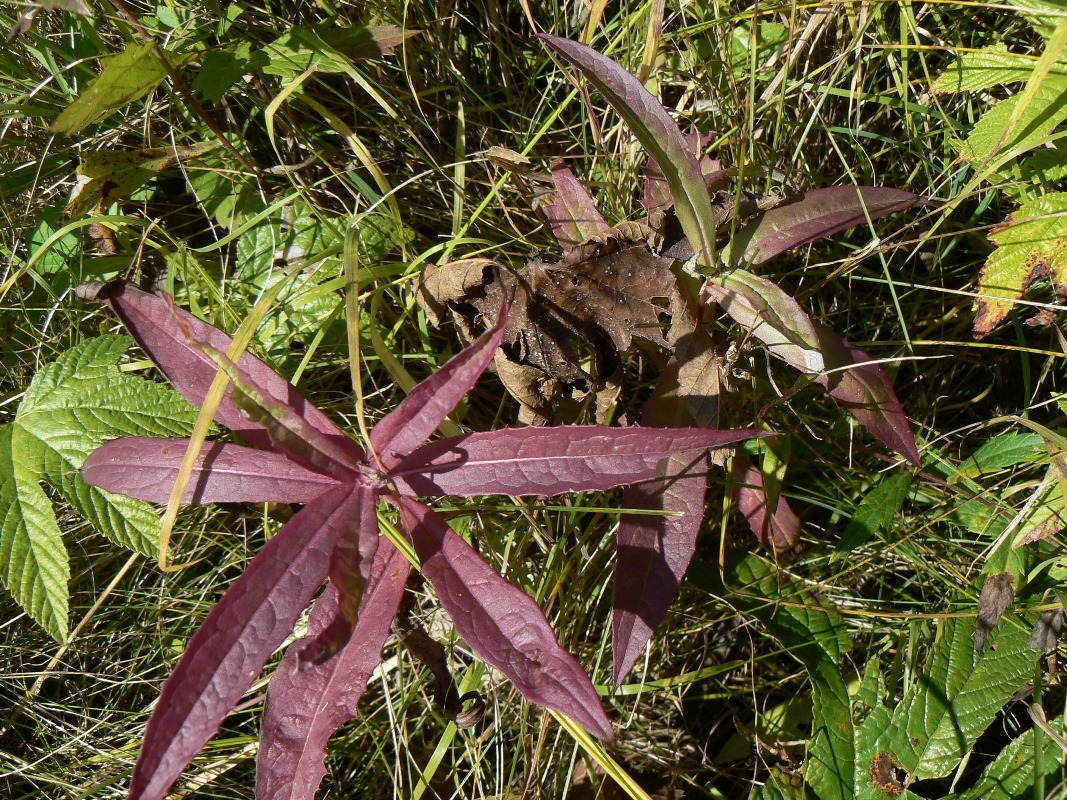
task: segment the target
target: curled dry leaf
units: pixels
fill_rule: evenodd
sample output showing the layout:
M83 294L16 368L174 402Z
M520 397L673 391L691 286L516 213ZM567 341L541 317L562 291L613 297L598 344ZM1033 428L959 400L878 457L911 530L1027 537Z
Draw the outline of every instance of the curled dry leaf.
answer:
M511 310L497 362L498 371L509 392L541 421L567 417L556 408L560 402L579 401L598 390L620 368L620 354L628 348L636 334L666 347L665 321L669 317L668 305L676 284L671 259L653 254L645 237L634 240L628 227L617 226L595 240L579 245L557 263L547 263L539 256L532 257L518 274L486 259L465 260L426 269L418 296L434 323L450 312L465 339L472 339L481 321L494 322L502 294L510 300ZM586 368L591 355L594 369Z
M1057 608L1045 612L1041 615L1034 627L1029 640L1029 646L1049 654L1055 649L1065 621L1065 614L1063 608Z
M1005 611L1011 607L1015 597L1014 578L1009 572L988 575L983 585L979 600L979 607L974 636L975 640L975 649L978 654L983 652L988 635L996 625Z

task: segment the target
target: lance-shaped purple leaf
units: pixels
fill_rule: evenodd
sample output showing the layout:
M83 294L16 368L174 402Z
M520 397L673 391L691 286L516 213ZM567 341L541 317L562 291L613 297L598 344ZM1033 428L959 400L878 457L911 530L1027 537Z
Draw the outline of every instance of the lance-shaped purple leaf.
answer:
M452 619L457 631L481 658L504 674L527 700L566 714L606 743L614 743L614 733L591 681L574 656L560 646L546 618L534 600L498 575L437 513L408 497L399 499L401 517L422 563L422 572L431 581L443 606Z
M372 576L374 557L379 545L379 529L377 517L377 490L366 486L357 486L354 490L357 505L351 510L356 523L347 526L340 532L330 557L328 573L330 584L337 592L336 612L332 621L317 635L298 647L297 658L301 671L321 664L334 656L347 643L355 628L365 589Z
M299 671L296 647L287 652L270 683L262 727L262 737L257 757L256 794L257 800L312 800L325 772L324 758L327 740L345 722L357 716L357 706L380 659L381 650L390 634L390 626L400 603L410 568L406 559L388 540L384 540L378 550L355 630L348 643L334 659L305 671ZM309 624L309 637L318 636L335 617L338 609L336 590L329 586L313 609Z
M254 449L238 445L208 442L200 451L182 502L188 504L264 502L307 503L339 484L337 479L303 467L281 453ZM120 493L153 503L166 504L188 447L188 440L175 440L141 437L125 437L105 444L89 455L82 468L82 477L90 484L110 492Z
M627 124L646 151L659 165L673 195L677 217L689 242L707 266L711 267L715 248L716 225L711 200L698 163L677 124L660 102L639 81L616 62L589 47L567 39L539 33L537 37L568 62L580 69L589 81L598 89Z
M230 336L156 296L141 291L122 280L100 286L92 285L93 291L85 294L88 298L104 301L109 305L141 347L157 365L176 389L195 405L200 406L218 371L216 364L200 349L189 343L181 326L186 327L196 341L224 354L233 342ZM302 417L321 434L333 440L347 452L345 466L352 467L362 458L362 450L319 410L305 399L295 387L250 353L245 353L238 362L258 387ZM229 386L216 414L216 420L251 443L263 447L272 447L265 427L244 417L233 402L233 387Z
M810 374L873 435L917 466L920 459L911 428L885 371L864 352L806 313L794 299L772 282L738 268L728 275L707 281L703 291L714 300L736 321L766 345L770 353L804 373Z
M469 434L435 441L415 451L389 474L399 487L419 496L447 495L470 496L489 494L555 496L564 492L599 491L655 479L659 461L673 454L715 448L763 435L753 430L717 430L701 428L662 429L637 427L619 428L592 426L533 427Z
M578 245L588 241L597 234L610 228L598 210L596 205L582 184L562 160L556 160L551 167L551 174L556 190L555 200L550 204L542 206L542 211L548 220L553 234L559 243L565 254Z
M675 598L693 555L703 517L707 478L707 457L700 453L699 457L672 455L660 462L657 482L628 487L621 503L625 508L664 512L644 515L623 515L618 534L612 629L612 639L615 685L620 684L636 662L652 634L663 620Z
M612 626L613 676L616 685L620 684L636 662L653 633L665 617L676 596L695 550L699 530L702 523L707 482L707 456L702 452L696 456L670 455L657 464L658 479L626 487L622 502L623 508L647 510L650 514L623 514L618 531ZM642 423L679 427L696 422L687 406L678 396L680 364L672 358L662 374L642 415Z
M296 620L326 578L330 554L340 530L350 523L356 496L351 487L339 485L300 511L263 547L210 613L190 642L177 668L167 681L146 729L145 741L135 767L130 792L130 800L159 800L192 758L218 730L222 722L262 670L264 664L289 635Z
M745 456L736 454L733 463L733 497L754 535L763 546L781 551L793 547L799 538L801 522L783 497L778 495L773 513L768 511L769 499L760 470Z
M871 187L834 186L812 190L792 197L780 205L759 214L739 229L724 250L723 259L728 267L753 266L762 264L786 251L898 211L926 202L920 195L891 188Z
M474 385L493 359L502 339L507 318L507 299L504 297L495 325L482 334L474 343L453 357L431 376L416 386L395 409L373 428L370 436L373 449L384 469L390 469L412 450L427 440Z

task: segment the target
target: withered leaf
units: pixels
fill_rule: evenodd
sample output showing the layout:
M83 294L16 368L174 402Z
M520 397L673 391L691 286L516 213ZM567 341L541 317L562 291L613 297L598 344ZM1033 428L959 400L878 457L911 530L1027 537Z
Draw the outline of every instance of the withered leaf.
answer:
M534 421L560 420L559 407L599 391L620 367L620 355L637 335L668 347L665 321L669 316L669 302L676 285L671 258L655 255L646 241L613 236L603 241L591 241L574 248L558 262L549 263L536 253L517 274L488 259L463 260L426 269L418 298L435 324L450 312L465 339L470 341L482 327L494 323L502 293L509 298L511 308L501 349L497 355L497 370L510 393L534 414Z
M979 600L979 607L975 630L975 649L977 653L982 653L988 636L1003 614L1013 604L1015 592L1013 575L1006 572L987 576L983 585Z
M1029 639L1029 647L1048 653L1055 649L1065 621L1065 614L1063 608L1057 608L1043 613L1035 625Z

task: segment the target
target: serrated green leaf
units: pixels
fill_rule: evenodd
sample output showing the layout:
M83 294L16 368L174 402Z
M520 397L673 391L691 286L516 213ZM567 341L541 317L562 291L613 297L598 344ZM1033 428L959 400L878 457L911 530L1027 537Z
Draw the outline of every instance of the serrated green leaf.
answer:
M1027 104L1018 120L1010 137L1002 142L1003 136L1019 102L1020 94L1003 100L984 114L969 134L960 151L960 159L980 163L986 160L994 151L1005 153L1013 151L1018 155L1044 143L1051 132L1067 118L1067 74L1052 71L1035 91L1033 102Z
M1011 742L999 752L995 760L985 770L975 785L958 795L956 800L1030 800L1034 797L1035 769L1035 754L1034 731L1029 730ZM1044 773L1051 783L1053 777L1062 767L1064 756L1059 747L1047 736L1041 736ZM1064 731L1064 721L1062 717L1051 721L1054 728Z
M934 92L945 93L972 92L1004 84L1028 81L1038 60L1033 56L1012 53L1003 48L993 48L966 53L959 58L936 79L931 88ZM1056 72L1067 73L1067 65L1054 68Z
M1012 300L1019 298L1032 281L1045 276L1058 285L1067 285L1067 192L1047 194L1022 206L1006 223L988 236L998 247L989 257L982 272L974 329L976 336L983 336L1003 320L1013 305ZM1063 103L1064 113L1067 117L1067 103Z
M88 125L101 119L113 111L146 95L160 84L167 76L164 66L156 56L156 43L130 44L124 52L101 60L102 71L50 126L51 132L72 134L78 132ZM165 54L173 68L182 67L195 57L195 53L180 54L169 52Z
M51 505L39 484L46 481L96 527L120 545L150 555L158 548L159 518L152 505L107 493L86 485L77 472L85 458L108 437L128 435L181 436L191 430L197 411L169 387L119 371L117 364L132 340L118 336L105 336L83 342L43 368L33 379L11 425L4 428L0 456L0 570L5 585L21 605L57 640L64 641L67 630L67 557Z
M912 473L901 471L883 480L863 498L835 549L835 559L842 557L868 541L891 522L894 516L902 507L911 483Z
M780 583L777 568L772 564L750 553L728 566L727 581L731 589L731 601L739 610L760 620L770 634L781 641L806 668L812 682L812 733L805 770L805 781L821 798L855 798L857 790L854 772L855 754L850 702L847 688L839 668L839 660L852 645L843 618L793 582Z
M1032 674L1038 653L1028 646L1028 631L1011 619L1002 621L988 638L993 645L982 655L976 654L974 646L975 619L950 618L941 621L928 664L897 707L882 738L896 762L908 770L913 780L946 776L953 770L1004 705Z
M33 439L27 439L14 424L0 428L0 575L4 585L20 605L57 641L65 641L68 628L68 582L70 576L67 555L50 502L38 483L39 477L29 465L39 460L38 445Z
M1038 33L1046 39L1051 37L1056 26L1063 17L1065 9L1063 3L1052 0L1013 0L1011 3Z

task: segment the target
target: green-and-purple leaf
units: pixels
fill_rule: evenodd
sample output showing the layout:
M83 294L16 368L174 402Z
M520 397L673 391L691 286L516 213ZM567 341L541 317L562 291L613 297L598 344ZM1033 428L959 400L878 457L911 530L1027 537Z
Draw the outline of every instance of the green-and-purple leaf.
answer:
M196 341L224 354L232 342L230 336L180 309L169 307L165 300L137 289L124 281L116 281L99 287L93 296L109 305L141 347L148 354L178 391L195 405L200 406L218 371L216 364L202 351L188 342L181 328L186 326ZM320 433L333 441L347 452L346 466L353 467L362 457L362 450L318 409L307 401L295 387L254 356L245 352L238 364L259 388L303 418ZM272 447L265 426L246 419L234 404L230 385L216 414L217 421L257 446Z
M673 454L719 447L762 435L754 430L716 430L700 428L663 429L635 427L621 428L592 426L528 427L469 434L435 441L416 450L389 474L401 490L422 496L452 495L469 496L489 494L554 496L565 492L598 491L656 479L658 462Z
M296 646L289 649L270 683L263 720L261 742L257 757L256 796L258 800L312 800L325 772L324 759L327 740L341 725L357 716L357 706L380 659L381 650L390 634L390 627L402 597L410 567L406 559L388 540L383 540L378 550L355 630L348 643L333 660L305 671L298 671ZM317 636L328 626L338 611L336 590L330 585L316 604L309 621L309 638Z
M539 33L538 38L571 64L579 68L604 96L631 129L648 154L654 158L660 167L673 195L678 219L695 252L700 253L702 262L710 267L715 249L715 219L711 202L699 165L677 124L660 102L634 77L613 60L589 47L567 39Z
M334 656L347 644L355 629L365 589L372 577L372 567L379 544L379 528L377 516L377 489L360 486L355 489L358 502L352 512L359 523L347 526L341 531L330 558L328 573L331 586L337 590L336 613L333 620L315 637L311 637L298 648L297 659L301 671L322 664Z
M783 496L778 496L774 513L768 513L768 497L761 472L749 459L740 454L735 454L733 462L733 497L753 533L763 546L780 551L786 550L794 546L799 538L801 523Z
M133 774L129 800L161 800L187 764L220 727L222 721L256 679L268 659L291 632L295 622L326 578L330 553L341 529L350 524L356 496L351 487L341 486L323 494L293 517L259 552L210 613L191 640L177 668L166 683L146 729L145 740Z
M807 314L793 298L772 282L738 268L729 274L706 282L704 292L718 303L738 323L767 345L769 352L804 373L816 375L816 380L873 435L915 464L919 465L919 455L911 428L885 371L865 353Z
M258 502L307 503L339 484L337 479L308 469L292 461L283 454L230 444L207 442L200 451L182 502L199 504ZM167 503L180 466L188 449L188 441L141 437L125 437L105 444L89 455L82 468L82 476L89 484L113 493L122 493L138 499L161 504Z
M926 202L920 195L891 188L871 187L834 186L809 191L790 198L780 205L759 214L739 229L722 254L728 267L754 266L762 264L786 251L895 212Z
M578 245L588 241L595 235L610 228L598 210L596 205L582 184L562 160L557 160L552 164L551 173L556 190L555 201L541 208L549 222L553 233L565 254Z
M374 427L370 436L373 449L383 468L390 469L409 453L428 439L474 385L491 362L503 336L507 315L507 302L505 298L494 326L485 331L475 342L453 357L435 373L412 389L400 404Z
M443 606L452 618L457 631L479 656L506 676L524 697L532 702L564 713L606 743L615 741L612 728L590 679L576 659L559 644L543 613L533 599L501 577L435 512L407 496L399 499L402 524L410 536L421 561L423 574L431 581Z

